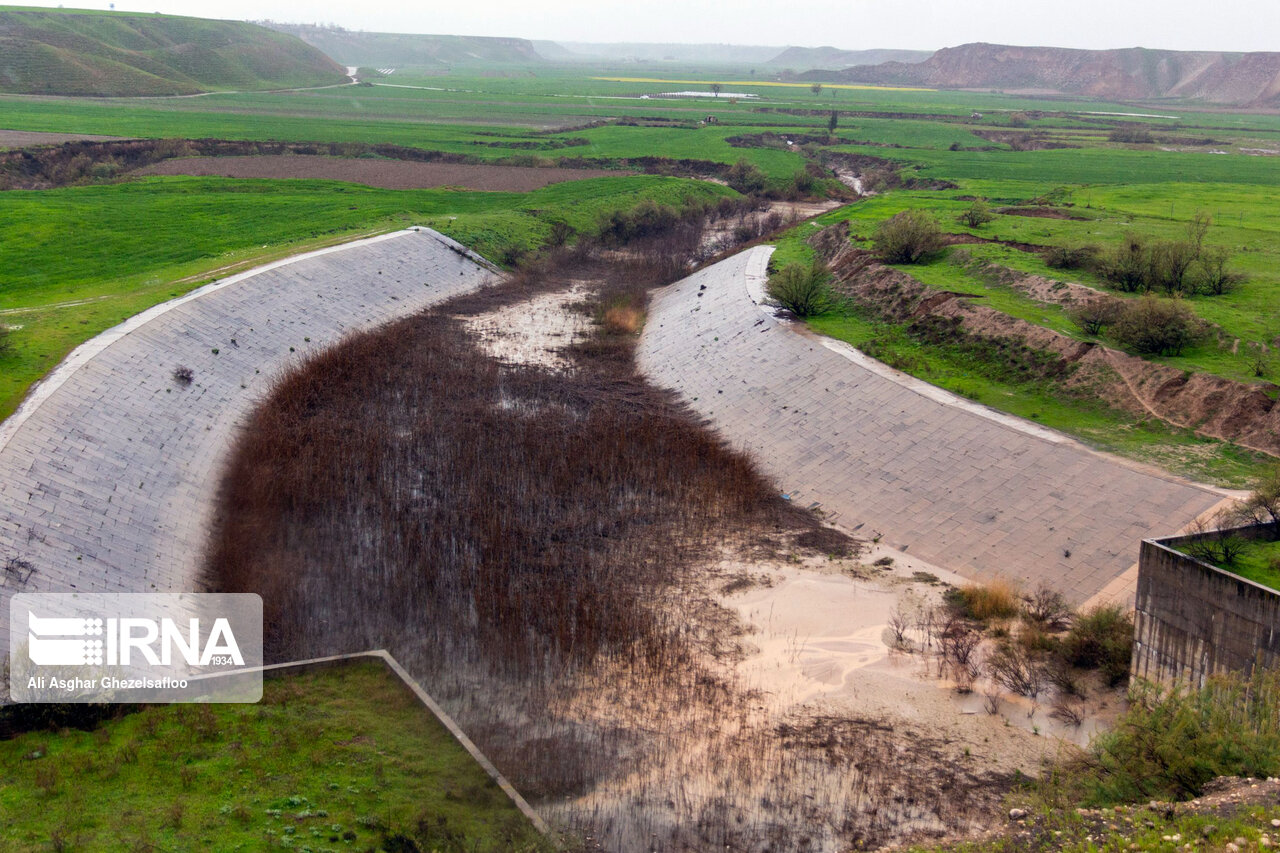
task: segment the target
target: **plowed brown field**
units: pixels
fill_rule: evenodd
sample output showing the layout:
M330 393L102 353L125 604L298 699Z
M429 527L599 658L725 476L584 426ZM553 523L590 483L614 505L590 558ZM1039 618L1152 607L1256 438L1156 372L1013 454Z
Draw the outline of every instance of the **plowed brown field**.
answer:
M381 159L355 159L313 155L259 155L255 156L201 157L168 160L139 169L134 175L181 175L279 179L283 178L335 180L388 189L418 189L450 186L479 191L531 191L553 183L597 177L625 175L634 173L609 170L520 167L516 166L427 163Z
M87 140L92 141L107 141L124 139L123 137L81 134L42 132L32 132L0 129L0 149L11 148L20 148L36 145L55 145L67 142Z

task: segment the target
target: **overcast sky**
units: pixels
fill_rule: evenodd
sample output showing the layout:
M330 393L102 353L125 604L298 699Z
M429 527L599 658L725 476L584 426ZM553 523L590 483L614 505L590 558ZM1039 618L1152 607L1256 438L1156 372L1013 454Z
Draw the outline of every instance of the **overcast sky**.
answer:
M565 41L719 43L751 45L829 45L849 49L888 48L934 49L973 41L1086 48L1147 47L1177 49L1280 51L1280 0L737 0L503 0L353 3L348 0L310 0L306 4L276 0L116 0L115 9L234 19L337 24L348 29L394 32L507 36ZM109 3L67 3L67 7L107 8Z

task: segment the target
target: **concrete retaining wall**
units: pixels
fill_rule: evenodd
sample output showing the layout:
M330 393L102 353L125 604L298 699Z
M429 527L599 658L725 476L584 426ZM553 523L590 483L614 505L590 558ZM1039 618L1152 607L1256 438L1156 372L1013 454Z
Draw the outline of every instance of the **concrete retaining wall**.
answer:
M1280 593L1174 550L1193 539L1185 536L1143 541L1141 545L1135 616L1135 644L1132 662L1132 676L1162 683L1201 686L1209 675L1229 671L1248 673L1257 665L1273 667L1280 663ZM1265 528L1251 527L1226 531L1247 538L1262 537Z

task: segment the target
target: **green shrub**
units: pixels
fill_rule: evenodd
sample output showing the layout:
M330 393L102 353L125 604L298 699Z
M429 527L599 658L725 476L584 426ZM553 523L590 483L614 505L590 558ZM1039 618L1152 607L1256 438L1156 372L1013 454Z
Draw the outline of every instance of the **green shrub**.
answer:
M1124 304L1114 298L1106 296L1101 296L1067 310L1068 315L1085 334L1094 335L1100 334L1103 328L1113 323L1120 314Z
M1128 678L1133 645L1133 623L1129 614L1117 605L1103 605L1078 615L1067 634L1061 641L1061 653L1066 662L1081 669L1097 669L1112 687Z
M957 218L960 223L971 228L978 228L987 223L992 221L995 217L990 208L983 199L975 199L970 206Z
M770 301L802 318L819 315L833 309L838 301L830 284L831 274L822 260L816 260L809 266L791 264L774 274L768 282L767 293Z
M1108 141L1132 144L1150 144L1154 142L1154 138L1149 131L1144 129L1130 128L1117 128L1109 133L1108 137Z
M938 256L945 247L945 241L939 224L933 216L923 210L908 210L880 223L873 237L873 244L876 253L884 263L899 264L909 264L925 262Z
M1111 335L1116 342L1143 354L1178 355L1187 347L1194 344L1205 335L1205 325L1181 301L1170 299L1159 299L1151 296L1125 303L1111 325Z
M1280 671L1258 668L1251 679L1240 675L1214 676L1203 689L1167 691L1143 684L1131 692L1129 709L1118 719L1112 730L1095 738L1087 760L1068 771L1091 805L1144 801L1154 798L1187 799L1200 795L1206 782L1218 776L1265 777L1280 775Z

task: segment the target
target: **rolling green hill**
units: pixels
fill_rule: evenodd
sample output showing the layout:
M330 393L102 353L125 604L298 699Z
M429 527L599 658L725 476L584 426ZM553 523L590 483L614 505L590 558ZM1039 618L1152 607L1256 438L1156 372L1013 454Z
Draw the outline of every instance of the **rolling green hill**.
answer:
M345 82L343 69L318 50L290 36L248 23L148 14L0 7L0 92L55 95L126 96L193 94L206 91L296 88Z
M347 30L340 27L299 24L284 24L267 21L263 24L276 31L296 37L346 65L358 67L429 67L516 65L540 64L545 61L529 40L518 38L510 38L368 32Z

